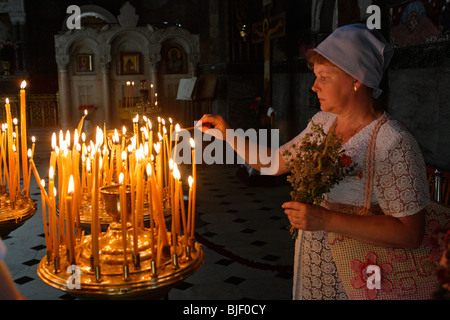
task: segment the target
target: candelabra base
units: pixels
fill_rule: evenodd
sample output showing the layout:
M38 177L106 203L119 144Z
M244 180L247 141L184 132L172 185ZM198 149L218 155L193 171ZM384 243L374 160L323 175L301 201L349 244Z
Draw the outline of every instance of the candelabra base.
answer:
M5 194L0 195L0 237L4 238L11 232L18 228L34 215L37 210L37 204L32 200L30 198L24 197L19 198L15 203L14 206L12 206L9 199L9 195L5 193Z
M162 250L159 264L152 259L158 254L153 255L148 245L149 230L144 230L139 233L139 266L133 264L132 241L126 264L123 263L124 259L120 259L123 255L123 250L109 250L110 247L120 248L121 239L119 235L118 226L112 224L107 232L101 235L99 239L101 248L105 241L110 241L110 245L104 246L105 250L100 252L100 266L96 268L92 266L92 259L89 259L91 242L90 236L85 236L83 242L77 245L78 251L76 265L70 265L65 254L60 254L59 267L55 273L55 264L46 257L42 259L37 268L37 272L42 281L51 286L69 293L82 299L160 299L165 297L174 286L197 271L205 261L204 253L199 243L193 242L194 250L186 250L186 242L183 236L179 238L176 253L176 263L172 262L174 258ZM59 252L64 253L67 249L62 245Z

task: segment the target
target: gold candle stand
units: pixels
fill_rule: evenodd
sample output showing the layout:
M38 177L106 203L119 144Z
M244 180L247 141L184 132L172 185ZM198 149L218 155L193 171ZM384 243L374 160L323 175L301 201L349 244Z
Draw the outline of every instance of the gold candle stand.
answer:
M156 228L141 228L138 233L138 254L136 262L133 250L134 242L131 223L127 222L125 235L122 231L117 186L109 186L100 189L103 196L104 209L112 221L105 232L100 233L99 237L100 259L99 267L92 264L91 235L77 237L75 241L76 252L75 256L76 264L72 266L68 260L67 245L61 245L59 251L59 261L51 261L48 256L43 258L37 268L37 272L42 281L51 286L83 299L134 299L138 298L155 299L162 299L177 284L197 271L203 265L205 258L203 250L195 240L187 239L185 235L177 236L177 246L161 247ZM127 205L127 220L131 219L131 210ZM126 236L126 256L124 252L123 237ZM169 239L174 239L169 231Z
M37 209L37 204L31 199L27 197L19 195L14 204L13 207L10 202L10 198L8 193L3 189L0 195L0 237L3 238L7 236L11 232L18 228L22 225L36 213Z

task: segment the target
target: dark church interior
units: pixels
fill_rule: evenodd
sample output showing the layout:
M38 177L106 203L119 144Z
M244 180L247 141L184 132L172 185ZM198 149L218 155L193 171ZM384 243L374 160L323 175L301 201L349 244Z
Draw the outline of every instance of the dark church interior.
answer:
M315 78L305 58L306 51L317 46L338 27L355 23L369 23L373 13L366 10L371 4L379 8L378 29L394 49L394 56L381 82L382 96L377 100L382 108L405 125L417 141L425 161L431 199L449 207L450 199L450 2L442 0L184 0L0 0L0 102L0 120L5 123L7 115L2 103L9 97L12 115L19 118L19 93L21 81L26 80L28 145L35 135L34 161L41 178L48 183L52 133L75 129L87 109L84 128L87 136L92 136L96 125L109 130L131 127L134 116L140 112L172 120L185 128L193 127L203 114L220 114L233 128L278 130L280 146L297 136L320 109L320 102L312 88ZM280 205L289 200L291 188L285 175L272 177L260 174L236 158L232 163L202 163L197 166L195 236L203 251L205 260L196 272L174 284L159 300L292 300L294 245L287 230L289 223ZM84 298L44 282L38 275L39 264L47 255L44 233L41 190L32 173L29 195L38 205L34 215L1 237L7 249L4 261L19 292L28 300L75 300ZM80 9L81 17L77 21L68 9L72 4ZM268 22L268 34L263 23Z

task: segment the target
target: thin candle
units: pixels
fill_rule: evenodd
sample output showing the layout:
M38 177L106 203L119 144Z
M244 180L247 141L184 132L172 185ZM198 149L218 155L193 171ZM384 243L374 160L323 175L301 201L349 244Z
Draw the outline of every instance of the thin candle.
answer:
M122 232L122 236L123 256L123 265L125 266L128 264L127 259L127 211L126 186L124 183L124 174L121 172L119 175L119 180L120 188L119 186L120 206L121 228Z
M75 257L75 245L74 228L73 205L74 184L74 180L73 175L70 175L67 192L66 199L66 205L67 225L68 233L66 237L68 239L69 251L69 264L74 265L76 264Z
M193 180L192 176L189 176L188 179L189 188L188 203L188 213L187 232L190 239L192 238L191 235L192 235L191 231L192 219L193 219L192 214L192 192Z
M156 257L155 252L155 238L154 220L153 209L154 203L152 199L152 188L151 183L152 167L150 163L147 163L146 169L147 173L147 182L148 196L149 210L149 214L151 238L151 248L152 260L155 260Z
M43 219L44 229L45 241L47 249L48 251L49 247L49 244L48 227L45 202L46 203L44 194L41 190L41 202ZM42 189L45 190L45 180L42 179L41 182Z
M26 118L26 108L25 93L26 81L23 81L21 85L20 96L20 112L21 138L22 166L23 176L24 182L25 196L29 196L28 192L29 190L29 181L27 177L26 178L26 173L28 173L27 160L27 149Z

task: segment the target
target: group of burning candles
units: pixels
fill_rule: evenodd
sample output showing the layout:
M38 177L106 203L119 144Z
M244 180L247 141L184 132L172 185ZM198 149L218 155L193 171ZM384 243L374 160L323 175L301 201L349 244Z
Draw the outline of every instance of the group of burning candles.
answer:
M134 85L135 87L134 81L127 81L126 84L126 88L125 107L128 108L133 108L134 106ZM158 102L157 98L158 96L157 92L154 91L154 86L155 85L151 84L150 85L149 103L156 108L158 107Z
M5 109L6 113L6 123L2 123L2 129L0 139L0 183L4 192L8 189L9 197L9 203L12 214L16 208L16 204L18 200L24 197L29 199L29 188L30 184L31 168L28 168L28 164L27 157L32 158L34 153L35 137L32 138L33 143L32 148L27 150L26 105L25 98L25 91L26 83L24 80L21 85L20 94L20 137L19 134L19 124L17 118L12 118L10 102L6 97ZM23 179L23 191L19 190L21 186L20 181L21 173L20 168L20 158L21 156Z
M179 169L172 155L172 147L176 148L180 126L176 125L174 130L171 118L169 130L166 129L165 120L158 117L157 140L153 136L152 125L150 119L137 115L133 120L133 134L128 140L127 130L123 126L121 137L116 129L109 137L107 131L97 127L95 141L86 142L86 135L81 132L85 113L71 139L70 131L59 133L59 144L56 143L56 132L52 136L52 150L50 158L48 192L45 187L45 180L41 179L31 157L29 161L41 189L42 208L48 264L53 259L55 274L60 269L60 249L65 247L69 265L77 265L78 248L83 244L84 233L80 226L80 207L83 196L87 196L91 204L91 266L100 282L100 259L101 249L99 243L101 228L99 217L99 206L102 187L118 185L120 198L120 214L123 242L123 259L125 279L128 273L128 262L127 251L132 250L134 267L139 269L139 255L138 238L139 230L144 230L144 201L148 201L152 254L152 267L161 264L161 253L170 250L173 264L177 268L179 245L188 250L194 241L195 210L196 200L196 173L195 162L192 160L192 176L188 177L189 185L188 209L186 214L182 183ZM164 207L171 209L172 222L170 236L165 223ZM131 189L131 221L127 221L127 191ZM192 159L195 159L195 145L191 139ZM127 248L127 237L132 240L132 248ZM133 232L128 233L127 223L131 222ZM55 187L55 175L57 171L57 189ZM59 194L58 213L56 199ZM140 121L144 123L144 127L139 125ZM48 208L48 218L45 204Z

